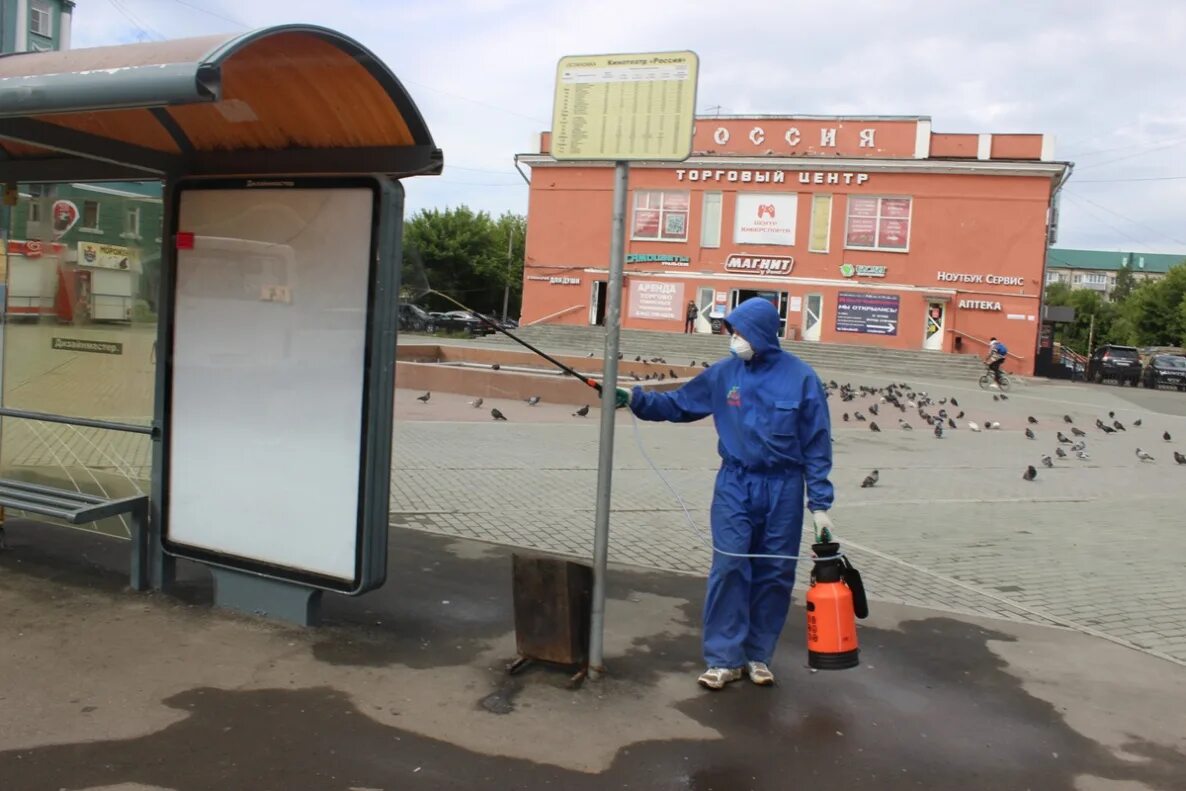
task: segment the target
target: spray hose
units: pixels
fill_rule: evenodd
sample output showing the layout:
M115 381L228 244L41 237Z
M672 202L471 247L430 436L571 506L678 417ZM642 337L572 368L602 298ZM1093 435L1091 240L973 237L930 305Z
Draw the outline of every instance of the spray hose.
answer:
M713 544L710 534L698 525L692 516L683 498L646 451L641 438L638 417L631 411L632 428L636 446L643 458L677 501L683 513L686 522L692 532L696 534L703 544L713 552L728 557L749 559L794 560L809 560L815 562L832 561L845 556L841 553L826 557L768 554L734 553L720 549Z

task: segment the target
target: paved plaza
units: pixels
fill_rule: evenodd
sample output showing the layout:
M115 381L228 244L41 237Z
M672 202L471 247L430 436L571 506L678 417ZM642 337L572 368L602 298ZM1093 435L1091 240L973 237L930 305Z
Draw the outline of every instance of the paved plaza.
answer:
M863 573L871 599L1067 627L1186 663L1186 532L1181 529L1186 506L1186 466L1175 465L1171 451L1186 448L1186 398L1176 393L1040 382L1018 382L1007 401L996 401L974 383L904 381L936 399L955 397L966 418L942 439L935 439L914 411L905 415L915 430L900 430L897 411L882 405L881 433L872 433L864 422L842 422L842 412L865 411L870 398L844 404L834 397L836 504L833 513L841 541ZM423 405L409 392L398 392L392 504L394 526L586 557L592 552L599 418L595 408L585 419L571 416L575 406L488 401L480 411L469 408L466 397L441 393ZM711 555L699 534L690 529L677 501L642 457L630 416L622 412L617 421L610 558L619 563L705 575ZM689 425L638 423L637 438L687 504L696 525L704 530L718 460L711 420ZM1086 432L1089 460L1059 459L1052 470L1039 464L1042 454L1055 454L1058 430L1070 435L1066 413ZM1093 423L1113 411L1129 431L1105 435ZM820 371L823 377L882 387L884 380L851 380L838 373ZM1001 423L1000 430L973 433L967 421ZM880 470L880 484L869 490L859 486L871 469ZM495 405L508 415L507 423L491 422L487 409ZM1036 441L1025 438L1028 416L1036 417ZM1028 463L1039 468L1036 482L1021 480ZM1139 462L1136 447L1152 452L1157 462ZM809 568L801 563L799 592Z

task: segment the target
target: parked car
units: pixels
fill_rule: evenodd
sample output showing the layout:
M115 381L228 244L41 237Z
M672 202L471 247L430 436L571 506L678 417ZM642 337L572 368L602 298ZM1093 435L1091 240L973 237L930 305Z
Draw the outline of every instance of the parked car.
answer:
M1173 386L1180 391L1186 391L1186 357L1172 354L1157 354L1150 357L1142 371L1141 382L1145 387L1156 389L1162 386Z
M442 313L437 321L437 328L442 331L453 332L463 332L472 336L492 334L494 331L476 315L467 311L458 310Z
M399 331L423 332L434 333L436 328L436 322L430 315L418 306L410 303L399 303L398 326Z
M1140 355L1137 347L1105 344L1094 351L1087 363L1087 380L1101 384L1105 379L1115 379L1120 386L1127 382L1133 386L1137 385L1141 377Z

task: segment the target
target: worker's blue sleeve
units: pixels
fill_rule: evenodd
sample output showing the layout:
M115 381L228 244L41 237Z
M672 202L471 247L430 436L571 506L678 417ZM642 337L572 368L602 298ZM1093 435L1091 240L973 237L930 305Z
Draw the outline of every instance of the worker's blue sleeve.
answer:
M640 418L651 421L692 422L711 415L713 410L713 385L715 378L714 367L710 367L699 374L689 382L676 390L665 392L647 391L636 385L633 389L629 408Z
M830 416L825 393L821 382L817 379L813 385L808 385L801 415L800 429L809 511L830 510L834 497L834 488L829 478L832 467L832 448Z

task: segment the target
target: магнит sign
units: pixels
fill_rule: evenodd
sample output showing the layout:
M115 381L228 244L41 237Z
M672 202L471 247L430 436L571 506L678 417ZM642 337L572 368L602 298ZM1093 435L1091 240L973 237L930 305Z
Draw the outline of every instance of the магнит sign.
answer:
M894 294L840 292L838 296L835 327L837 332L884 335L896 335L900 301L899 296Z
M787 256L753 256L737 254L732 254L727 257L725 264L725 270L732 272L773 275L789 275L793 267L793 257Z

